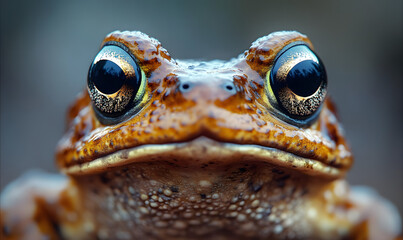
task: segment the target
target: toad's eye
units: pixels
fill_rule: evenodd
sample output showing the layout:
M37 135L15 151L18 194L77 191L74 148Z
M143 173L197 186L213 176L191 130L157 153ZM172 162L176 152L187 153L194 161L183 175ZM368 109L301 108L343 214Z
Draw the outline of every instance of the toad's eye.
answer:
M102 48L95 58L90 67L87 81L89 94L91 99L97 116L100 121L105 124L111 124L122 120L125 115L129 113L138 106L143 97L145 89L145 83L146 79L143 72L130 54L122 48L114 45L107 45Z
M266 84L270 101L276 109L277 109L289 120L304 125L308 123L317 116L318 110L322 104L325 98L327 90L327 78L325 69L319 58L305 45L296 45L287 48L280 53L275 60L272 69L267 73Z

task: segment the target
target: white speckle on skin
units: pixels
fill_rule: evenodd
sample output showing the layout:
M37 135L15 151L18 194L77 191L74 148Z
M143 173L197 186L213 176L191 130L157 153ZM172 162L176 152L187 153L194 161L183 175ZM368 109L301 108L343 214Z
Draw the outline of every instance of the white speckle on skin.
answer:
M309 208L307 211L307 216L310 218L316 218L317 214L317 213L316 209L312 208Z
M170 189L166 189L163 191L164 195L169 196L170 196L172 195L172 191Z
M238 207L234 204L231 205L227 208L230 210L234 210Z
M209 181L205 180L201 180L200 182L199 180L199 185L200 187L207 188L212 186L212 183Z
M260 202L259 200L255 200L251 203L251 207L255 208L259 206Z
M173 207L178 207L179 205L180 204L176 201L171 201L169 204L169 206L175 208Z
M278 234L282 232L283 231L283 227L281 225L277 225L273 228L275 229L273 230L275 234Z
M220 204L219 202L213 202L212 204L217 207L221 205Z
M219 198L219 194L215 193L212 195L212 199L218 199Z
M154 202L152 202L151 201L150 206L154 208L158 207L158 203Z
M228 215L231 217L236 217L238 214L238 212L232 212Z
M243 214L238 214L237 219L237 221L242 222L246 220L246 216Z
M148 214L149 213L148 209L144 207L140 207L139 210L140 212L144 214Z
M149 197L145 194L141 194L140 196L141 200L147 200L148 198Z
M284 225L285 226L291 226L294 222L292 218L287 218L286 220L285 218Z
M335 185L334 190L334 194L340 198L342 198L342 197L347 195L347 190L348 192L347 188L348 190L347 183L344 181L337 181L337 183Z

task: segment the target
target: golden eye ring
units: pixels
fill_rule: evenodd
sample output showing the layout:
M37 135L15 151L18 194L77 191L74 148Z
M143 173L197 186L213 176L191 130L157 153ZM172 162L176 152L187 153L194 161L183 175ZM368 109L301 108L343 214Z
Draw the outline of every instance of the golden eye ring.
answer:
M93 60L88 73L87 84L88 91L97 117L103 124L112 124L121 121L138 106L144 96L146 80L145 75L126 47L114 45L112 42L103 47Z
M270 102L280 113L279 115L286 121L300 125L307 125L313 121L317 116L320 108L325 99L327 91L327 78L325 69L323 64L317 55L307 46L303 44L294 44L283 49L276 58L271 69L266 76L266 91Z

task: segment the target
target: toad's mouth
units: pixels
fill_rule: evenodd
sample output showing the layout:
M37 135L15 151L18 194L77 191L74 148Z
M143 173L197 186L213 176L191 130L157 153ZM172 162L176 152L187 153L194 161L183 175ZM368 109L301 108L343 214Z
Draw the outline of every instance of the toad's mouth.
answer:
M263 162L286 168L293 169L309 175L330 177L335 178L343 174L342 169L328 165L317 160L301 157L288 152L273 148L256 145L243 145L232 143L219 142L206 137L199 137L190 141L179 143L157 144L144 145L118 151L91 161L68 167L62 170L65 173L71 175L94 174L104 172L112 168L123 167L135 163L139 163L159 161L171 162L172 164L190 167L195 166L202 167L209 164L228 165L235 163L251 161L258 162Z

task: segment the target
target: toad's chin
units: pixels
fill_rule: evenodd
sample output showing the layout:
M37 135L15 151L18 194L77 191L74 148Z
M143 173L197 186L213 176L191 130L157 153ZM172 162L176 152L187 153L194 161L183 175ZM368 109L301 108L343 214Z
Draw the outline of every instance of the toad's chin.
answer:
M124 149L88 162L71 166L61 170L65 173L71 175L91 174L104 172L112 168L116 168L138 163L161 161L167 162L178 166L191 167L202 167L214 164L216 166L226 166L237 163L244 162L259 162L271 164L277 166L296 170L309 175L336 178L343 174L343 171L335 167L326 164L318 160L301 157L278 149L255 145L243 145L231 143L219 142L206 137L199 137L188 142L144 145L128 149Z

